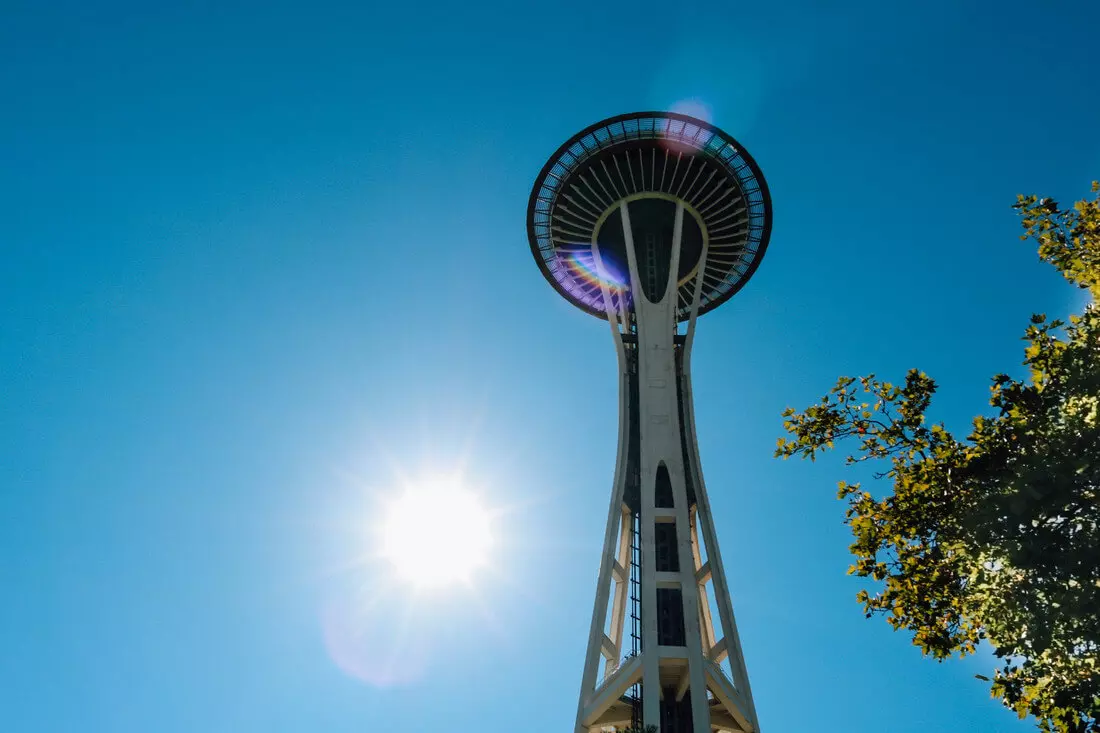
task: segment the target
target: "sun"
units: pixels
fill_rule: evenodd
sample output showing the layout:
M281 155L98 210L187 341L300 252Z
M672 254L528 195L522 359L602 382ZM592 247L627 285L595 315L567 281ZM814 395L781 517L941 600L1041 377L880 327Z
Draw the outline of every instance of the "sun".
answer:
M491 515L477 496L454 479L435 479L407 488L386 507L381 536L381 554L391 565L397 577L419 589L435 589L469 582L477 570L487 563L492 544Z

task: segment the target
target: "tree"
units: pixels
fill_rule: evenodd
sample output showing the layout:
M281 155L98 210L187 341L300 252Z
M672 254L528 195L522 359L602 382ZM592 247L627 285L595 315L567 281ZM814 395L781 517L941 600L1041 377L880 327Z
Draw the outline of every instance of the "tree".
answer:
M991 380L991 415L974 418L970 434L963 440L925 418L937 386L927 374L912 369L899 387L871 376L841 378L827 395L804 411L784 411L786 437L779 438L776 456L813 458L841 441L850 447L847 464L871 462L893 490L878 498L857 484L839 483L838 499L847 500L846 522L853 532L851 573L878 582L856 595L868 618L882 615L894 629L911 631L914 644L937 660L972 653L985 640L1003 662L990 681L992 695L1021 716L1034 716L1041 730L1065 733L1100 733L1100 304L1100 194L1064 210L1053 200L1021 195L1016 204L1027 238L1037 241L1040 258L1056 267L1072 285L1091 291L1092 302L1065 324L1035 314L1025 332L1027 377L1019 381L1001 373Z

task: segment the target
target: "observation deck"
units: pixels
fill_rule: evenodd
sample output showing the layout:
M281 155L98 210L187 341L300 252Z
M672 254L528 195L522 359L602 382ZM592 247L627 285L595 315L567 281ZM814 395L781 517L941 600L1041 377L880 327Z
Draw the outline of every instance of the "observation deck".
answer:
M527 218L530 247L543 275L562 296L587 313L606 319L605 287L613 308L626 313L632 301L628 261L621 210L623 204L629 205L641 286L651 301L659 298L669 275L676 205L683 204L684 214L678 255L676 321L689 320L699 267L703 268L698 314L709 312L733 296L753 275L765 252L771 232L771 203L767 185L755 161L734 138L714 126L689 116L670 112L640 112L610 118L586 128L564 143L542 168L530 195Z

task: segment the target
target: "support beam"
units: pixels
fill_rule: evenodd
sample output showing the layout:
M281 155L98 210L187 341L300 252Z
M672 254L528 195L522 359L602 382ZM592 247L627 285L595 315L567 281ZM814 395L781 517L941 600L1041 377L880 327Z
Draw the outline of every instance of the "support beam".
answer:
M658 588L680 588L682 583L681 573L675 572L657 572L655 575Z
M735 718L720 706L714 706L711 711L711 720L712 726L724 733L745 733L744 729L737 722ZM598 731L593 731L593 733L598 733Z
M700 620L702 631L702 639L705 648L711 648L715 643L715 634L709 597L705 583L699 582L699 599ZM698 504L692 508L691 519L691 531L692 553L698 579L703 570L704 564L701 559L700 543L698 533ZM705 565L707 569L704 573L708 582L711 578L709 560Z
M627 453L629 445L628 425L626 421L620 420L616 468L597 582L597 591L591 619L580 693L578 700L578 713L574 733L587 733L582 720L587 701L592 695L597 683L604 627L609 601L612 567L615 561L613 548L622 518L622 510L627 473ZM620 403L625 409L633 399L630 388L629 367L624 345L620 336L613 332L618 358Z
M728 650L726 637L723 637L720 641L713 645L708 652L708 656L712 662L720 665L728 656Z
M601 728L614 726L620 728L625 728L630 725L633 711L631 706L618 700L608 707L593 723L589 730L593 733L602 733Z
M637 325L638 377L638 426L640 489L641 600L643 609L657 609L657 599L654 513L656 475L661 454L655 435L668 431L668 389L654 388L651 379L671 377L666 372L671 365L672 343L666 320L645 295L640 274L639 258L635 245L628 202L624 200L619 207L623 239L626 250ZM658 656L642 652L643 690L660 689ZM652 650L658 646L657 619L654 612L642 613L642 650ZM646 725L660 725L660 700L656 695L643 695L642 723Z
M612 574L615 580L610 627L610 637L614 650L613 659L616 663L622 657L625 619L629 584L629 570L624 566L628 565L633 539L633 521L629 506L622 505L617 555L612 568ZM610 666L605 673L605 678L610 672Z
M737 689L745 697L745 713L754 729L759 725L743 653L741 646L729 590L712 521L708 496L699 465L698 446L696 437L690 372L688 368L691 352L685 352L685 367L682 375L685 413L683 421L690 453L689 458L692 467L697 500L697 521L707 552L708 562L712 567L711 576L722 628L730 653L730 666ZM689 342L692 335L689 328Z
M733 686L716 665L712 665L707 672L707 679L708 685L715 696L743 730L747 733L754 733L756 727L749 721L749 712L742 696Z
M608 636L604 635L601 646L601 653L608 662L618 662L618 651L615 644Z
M689 669L685 668L677 686L675 698L677 702L681 701L691 686L691 675Z
M596 691L590 702L583 707L580 724L581 729L593 726L596 720L636 682L642 677L642 657L633 657L628 660L610 677Z

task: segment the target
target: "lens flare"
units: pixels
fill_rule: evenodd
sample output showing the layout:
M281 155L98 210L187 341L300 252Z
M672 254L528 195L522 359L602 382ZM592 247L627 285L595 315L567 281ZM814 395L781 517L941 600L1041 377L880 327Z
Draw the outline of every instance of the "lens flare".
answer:
M597 286L606 285L613 293L623 289L627 282L626 277L604 256L602 260L603 278L600 277L593 253L589 250L588 252L576 252L563 256L561 260L575 280L583 284Z
M322 610L321 622L324 644L331 659L346 674L376 688L390 688L411 685L422 681L430 666L432 647L423 630L409 621L408 609L394 601L370 603L352 593L345 592L331 596ZM401 598L396 589L390 589L394 597Z
M700 99L694 97L680 100L672 105L671 110L673 112L690 116L708 123L713 123L713 115L710 106Z

